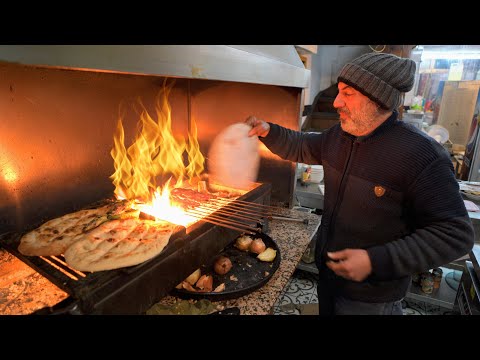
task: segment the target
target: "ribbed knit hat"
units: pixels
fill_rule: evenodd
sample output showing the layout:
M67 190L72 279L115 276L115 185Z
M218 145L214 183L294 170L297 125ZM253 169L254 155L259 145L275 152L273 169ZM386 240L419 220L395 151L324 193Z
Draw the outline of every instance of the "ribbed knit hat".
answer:
M383 109L392 110L398 108L401 104L401 93L407 92L411 90L413 86L415 77L416 65L413 60L386 53L378 53L374 52L362 55L346 64L342 69L338 77L338 82L343 82L351 86L380 105Z

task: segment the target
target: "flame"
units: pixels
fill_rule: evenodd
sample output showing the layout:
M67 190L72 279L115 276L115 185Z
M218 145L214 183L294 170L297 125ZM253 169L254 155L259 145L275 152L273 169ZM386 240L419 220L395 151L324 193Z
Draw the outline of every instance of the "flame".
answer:
M162 219L179 224L191 223L193 218L184 214L182 210L173 206L170 201L170 181L173 177L175 187L182 186L184 179L188 179L190 183L204 171L204 157L201 153L197 139L197 128L193 119L188 134L188 144L182 136L174 136L172 132L171 108L168 99L173 83L167 86L165 82L162 90L156 100L155 106L156 114L156 120L150 115L143 105L138 124L138 132L133 143L127 149L124 144L125 136L121 116L119 118L114 136L114 146L110 153L114 161L115 172L110 176L115 187L115 196L120 199L138 200L143 203L141 211ZM157 177L171 177L162 190L157 184ZM188 167L184 165L184 152L187 153L189 163Z
M138 204L137 206L141 211L154 217L187 227L197 221L197 218L187 215L182 208L175 206L171 203L170 197L169 180L165 186L161 190L158 188L153 195L152 203L146 204Z
M199 144L197 140L197 130L196 123L192 120L191 129L188 135L189 140L186 149L188 156L189 165L185 168L190 181L195 178L197 178L203 172L204 168L204 161L205 159L199 148Z

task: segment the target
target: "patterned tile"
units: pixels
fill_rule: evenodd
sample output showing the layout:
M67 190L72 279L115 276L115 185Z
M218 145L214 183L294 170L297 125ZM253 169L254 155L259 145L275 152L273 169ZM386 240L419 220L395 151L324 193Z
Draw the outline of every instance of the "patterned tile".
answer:
M275 313L274 311L274 315L300 315L300 309L293 303L286 303L278 307L278 309Z
M302 309L301 305L312 304L312 299L316 299L318 304L318 298L316 294L316 284L317 282L316 275L306 272L297 269L294 274L287 284L283 292L274 306L274 315L300 315Z
M300 270L296 270L277 301L274 306L273 315L301 315L302 311L302 306L308 304L314 304L318 303L317 286L318 275ZM411 300L402 300L402 306L404 315L458 315L459 313L445 308Z

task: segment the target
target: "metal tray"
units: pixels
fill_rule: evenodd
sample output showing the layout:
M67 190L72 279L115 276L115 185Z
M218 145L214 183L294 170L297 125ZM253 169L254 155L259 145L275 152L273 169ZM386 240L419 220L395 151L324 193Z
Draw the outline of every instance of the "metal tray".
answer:
M208 299L211 301L218 301L236 298L243 296L261 287L269 281L280 265L281 258L280 249L272 238L263 233L259 233L251 238L261 238L264 242L267 248L270 247L277 251L275 259L271 262L263 262L256 258L257 254L245 251L238 250L234 245L235 241L226 246L220 254L212 259L212 263L201 266L202 274L213 275L213 290L222 283L225 283L225 290L221 292L193 292L182 289L173 288L171 295L184 299ZM229 257L232 263L232 267L230 271L223 275L216 274L212 266L219 255ZM232 280L233 275L237 280Z

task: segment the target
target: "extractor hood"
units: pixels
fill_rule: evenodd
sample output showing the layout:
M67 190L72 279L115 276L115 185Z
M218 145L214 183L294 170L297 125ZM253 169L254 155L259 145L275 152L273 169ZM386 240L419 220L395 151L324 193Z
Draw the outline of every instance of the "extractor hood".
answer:
M296 50L294 45L0 45L0 62L11 62L31 66L90 71L100 71L120 73L191 78L277 85L304 88L309 87L310 70L305 69Z

